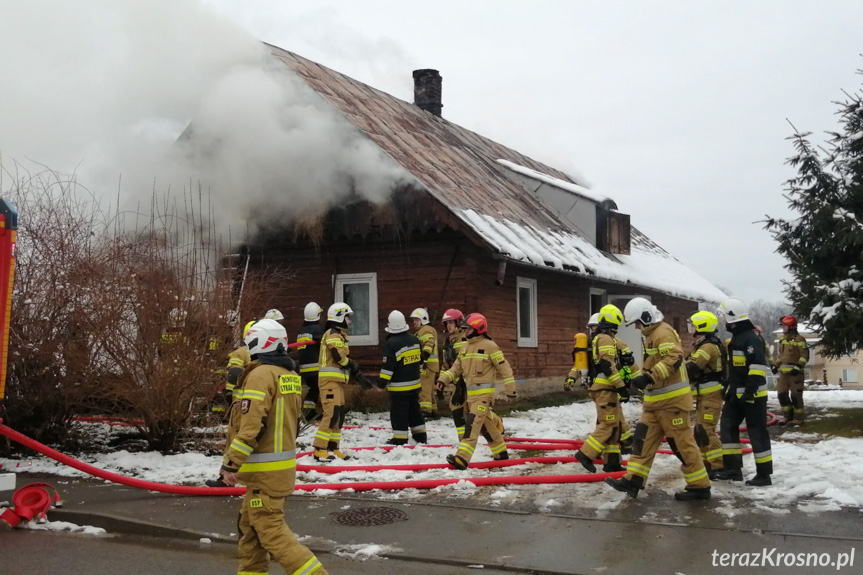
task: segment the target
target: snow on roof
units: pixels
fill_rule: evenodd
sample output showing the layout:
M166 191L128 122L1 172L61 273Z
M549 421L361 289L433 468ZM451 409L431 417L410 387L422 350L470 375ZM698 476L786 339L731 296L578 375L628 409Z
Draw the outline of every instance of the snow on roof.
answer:
M513 260L652 289L690 300L719 301L726 296L715 287L632 227L632 256L606 255L584 238L538 197L525 191L524 186L499 166L599 204L614 201L574 182L563 172L407 102L290 52L270 45L272 55L296 73L349 121L416 178L426 191L475 232L486 246Z
M553 186L576 194L591 200L599 204L606 202L613 201L612 199L597 193L585 187L569 182L560 179L544 173L512 162L504 159L496 159L497 163L517 173Z
M686 299L713 302L718 302L727 297L721 290L669 254L635 230L630 255L607 255L580 236L566 230L542 230L532 226L526 226L504 218L496 218L468 209L457 211L457 216L488 241L503 255L516 261L589 275L602 279L656 290Z

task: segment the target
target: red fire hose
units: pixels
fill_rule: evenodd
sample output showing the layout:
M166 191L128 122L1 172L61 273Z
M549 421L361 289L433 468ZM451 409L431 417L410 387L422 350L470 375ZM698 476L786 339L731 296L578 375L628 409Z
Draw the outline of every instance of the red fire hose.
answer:
M29 521L35 519L45 518L48 510L52 505L56 507L62 506L62 501L56 488L46 483L33 483L17 490L14 494L12 499L13 507L5 510L0 516L0 520L4 521L14 528L22 521Z
M379 482L362 482L327 484L299 484L295 486L295 491L338 490L366 491L378 489L389 490L412 488L417 489L429 489L465 481L478 486L519 484L562 483L593 482L600 481L608 476L619 477L623 472L612 474L589 474L538 476L505 476L474 478L460 478ZM0 434L59 462L96 477L127 486L153 491L183 495L200 496L229 496L245 494L245 487L209 488L205 487L169 485L132 478L100 469L72 458L25 436L0 423ZM486 462L481 467L504 466L510 465L505 462ZM476 467L482 465L477 462Z
M624 472L610 473L538 476L505 476L376 482L361 482L326 484L299 484L295 486L295 491L341 490L365 491L378 489L385 490L408 489L430 489L464 481L480 486L519 484L572 483L602 481L606 476L619 477ZM0 423L0 434L63 464L93 476L130 487L165 493L194 496L232 496L244 494L246 489L242 487L215 488L171 485L132 478L97 468L68 456L23 435ZM297 465L299 471L317 471L325 473L335 473L343 471L377 471L383 469L421 470L448 467L441 464L415 464L391 466L346 466L338 467ZM567 463L575 460L569 457L537 457L498 461L477 462L471 467L480 468L505 467L533 462L542 463ZM515 449L533 449L556 450L576 449L576 443L584 442L564 440L531 440L545 443L514 443L508 448ZM391 450L397 446L356 448L356 450L377 449ZM426 448L450 448L449 444L437 446L422 446ZM39 506L31 503L23 508L36 508L38 513ZM671 453L667 449L658 453ZM301 452L298 457L309 455ZM519 438L524 441L530 438ZM403 446L413 448L417 446Z

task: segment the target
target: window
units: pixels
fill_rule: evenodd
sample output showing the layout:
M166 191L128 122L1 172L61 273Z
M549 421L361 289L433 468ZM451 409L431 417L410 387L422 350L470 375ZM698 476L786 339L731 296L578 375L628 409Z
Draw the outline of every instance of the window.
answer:
M630 255L631 251L631 232L630 215L608 210L597 209L597 230L596 247L601 250L614 254Z
M376 279L376 273L368 273L366 274L340 274L336 276L335 293L335 299L346 303L353 309L352 324L348 331L350 345L378 345L378 309Z
M842 373L841 378L843 382L850 382L854 383L858 382L857 375L857 369L842 369Z
M592 315L599 312L602 307L606 304L606 291L598 288L590 288L590 296L589 314Z
M536 280L532 279L517 277L517 325L518 347L538 347L537 330L537 307Z

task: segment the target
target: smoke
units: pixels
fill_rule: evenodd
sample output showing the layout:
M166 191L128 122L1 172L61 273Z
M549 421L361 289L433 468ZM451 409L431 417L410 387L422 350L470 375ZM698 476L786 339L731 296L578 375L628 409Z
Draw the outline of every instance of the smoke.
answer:
M315 215L355 194L375 202L385 201L394 188L413 179L335 111L287 67L270 56L265 46L228 20L194 0L90 0L82 3L35 0L0 4L0 146L6 170L11 162L31 160L63 173L77 172L79 182L97 194L111 199L119 193L123 209L139 210L151 205L154 189L163 205L184 202L201 191L215 224L245 231L267 222L286 223ZM269 222L251 218L253 214L267 214Z

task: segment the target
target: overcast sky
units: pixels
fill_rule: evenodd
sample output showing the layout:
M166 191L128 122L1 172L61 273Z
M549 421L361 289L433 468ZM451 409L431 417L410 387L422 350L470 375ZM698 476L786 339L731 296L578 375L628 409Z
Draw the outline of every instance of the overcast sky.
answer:
M528 3L514 0L410 2L397 1L309 2L214 0L208 2L263 40L300 54L411 102L413 68L439 68L443 77L443 114L446 118L589 181L595 189L614 198L633 223L670 252L715 283L746 299L782 299L783 261L768 234L755 222L767 215L786 215L781 185L792 172L783 164L790 152L788 118L800 129L819 132L836 127L832 101L861 84L855 70L863 66L863 2L856 0L807 1L621 2L544 1Z
M91 189L104 189L114 198L119 174L132 202L179 174L188 185L194 178L184 164L167 176L162 155L193 117L197 129L233 146L209 151L212 165L202 171L222 187L216 208L234 216L253 203L273 208L272 189L289 190L294 204L303 195L311 208L341 171L378 188L380 176L397 181L401 174L355 144L331 110L312 109L301 86L267 74L259 65L265 55L255 38L281 46L411 102L413 69L438 68L443 76L443 117L583 179L600 193L612 197L638 228L708 279L746 299L782 299L783 260L758 221L766 215L787 215L781 184L793 173L783 163L791 153L789 118L799 129L819 133L835 127L834 100L861 85L855 70L863 66L863 0L795 1L630 2L441 0L422 3L399 0L310 1L258 0L88 0L79 3L32 0L0 4L0 161L28 158L62 171L80 170ZM247 222L228 223L243 230Z

